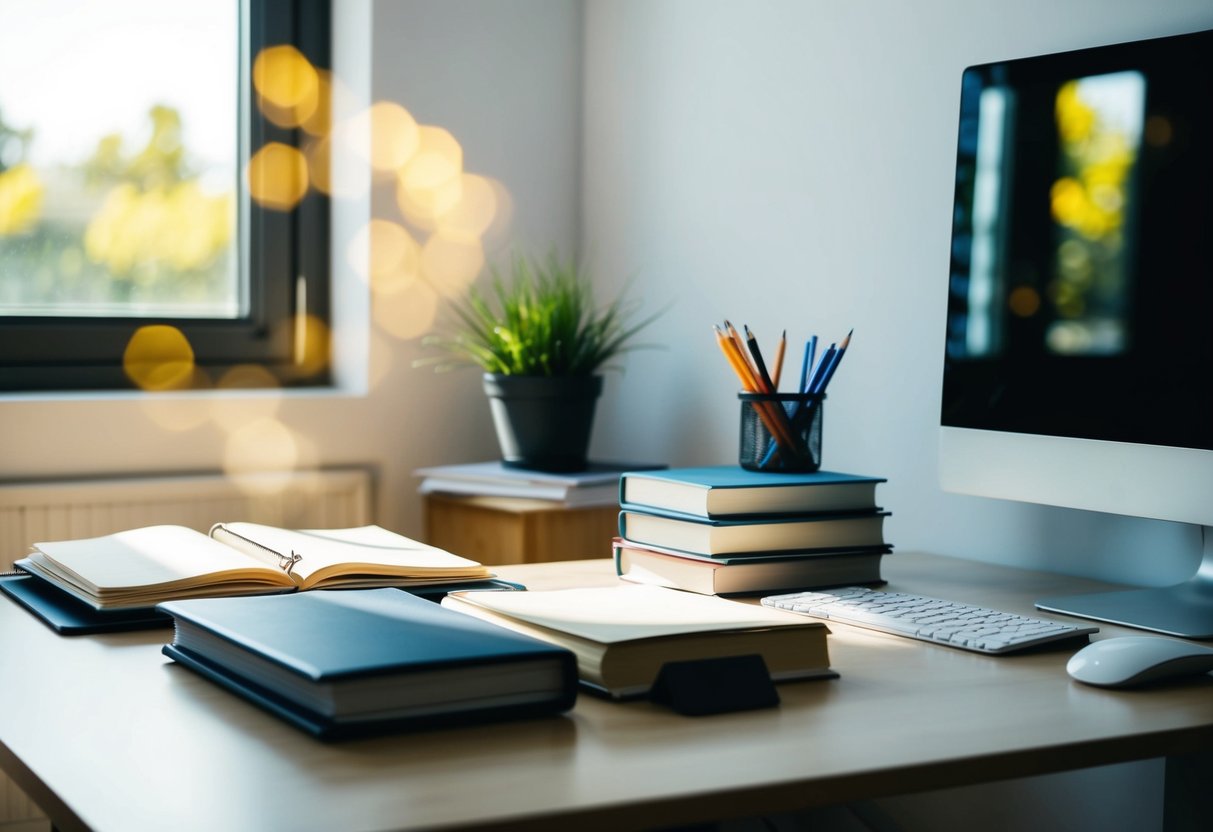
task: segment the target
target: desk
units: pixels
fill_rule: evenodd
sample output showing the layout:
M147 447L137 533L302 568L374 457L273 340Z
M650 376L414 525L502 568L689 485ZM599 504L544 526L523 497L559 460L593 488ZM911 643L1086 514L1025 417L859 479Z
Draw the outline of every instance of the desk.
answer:
M646 702L616 704L583 695L569 716L324 746L163 658L159 652L165 631L63 639L8 602L0 605L0 765L42 805L60 829L147 830L283 829L315 830L489 827L503 829L630 829L738 817L1139 759L1204 752L1213 742L1213 677L1146 691L1116 692L1081 686L1063 672L1068 651L994 658L834 624L830 650L839 680L782 684L780 708L695 719L681 717ZM1030 613L1036 596L1101 588L1090 581L900 552L886 560L890 587ZM608 560L501 567L500 574L537 588L614 582ZM1108 625L1104 636L1128 632Z

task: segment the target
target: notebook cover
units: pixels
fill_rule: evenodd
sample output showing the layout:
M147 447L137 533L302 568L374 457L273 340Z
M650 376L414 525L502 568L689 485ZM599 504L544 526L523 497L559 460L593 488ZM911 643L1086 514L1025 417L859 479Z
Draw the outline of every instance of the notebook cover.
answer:
M332 681L355 677L413 672L427 669L528 660L551 655L572 661L568 651L460 614L407 593L390 588L365 590L314 590L286 595L190 599L161 603L156 609L188 622L242 649L258 655L309 681Z
M77 635L170 627L172 622L170 617L151 608L105 611L99 611L36 575L0 576L0 590L37 617L60 635Z
M194 653L167 643L161 650L164 654L203 677L313 736L322 740L331 741L383 735L387 733L434 729L455 725L481 724L487 722L555 715L571 708L576 692L575 685L567 686L570 694L554 698L550 702L490 708L416 717L341 722L313 712L283 698L266 688Z

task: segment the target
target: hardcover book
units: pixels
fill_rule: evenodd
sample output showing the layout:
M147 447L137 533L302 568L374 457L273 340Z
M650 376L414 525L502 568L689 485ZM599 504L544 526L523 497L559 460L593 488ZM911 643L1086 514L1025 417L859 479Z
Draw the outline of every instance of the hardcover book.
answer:
M658 471L630 471L620 478L619 503L645 508L654 508L711 518L737 516L875 510L875 487L885 479L881 478L826 471L806 473L775 473L745 470L735 465L677 468Z
M634 543L668 548L683 552L713 556L752 553L807 552L819 550L884 546L883 521L890 512L876 511L858 513L713 519L656 509L639 509L629 504L623 506L619 518L619 536Z
M486 579L493 575L481 564L375 526L328 530L290 530L250 523L216 524L207 535L182 526L149 526L94 538L34 544L32 553L15 565L65 591L97 610L149 608L163 601L189 597L278 593L312 589L416 585Z
M858 584L882 584L881 562L890 547L850 550L831 550L827 553L729 558L710 558L641 546L616 538L613 547L616 575L627 581L688 591L708 595L757 594Z
M502 593L448 593L441 605L574 651L581 681L589 688L617 699L647 694L665 663L712 659L755 654L761 656L772 680L831 677L825 626L786 612L776 618L762 613L772 611L757 605L649 586L623 585L612 587Z
M572 708L577 694L576 662L570 651L456 613L395 588L345 591L322 591L282 596L197 599L163 603L156 609L172 617L175 630L173 642L163 647L165 655L310 733L326 739L491 720L555 714Z

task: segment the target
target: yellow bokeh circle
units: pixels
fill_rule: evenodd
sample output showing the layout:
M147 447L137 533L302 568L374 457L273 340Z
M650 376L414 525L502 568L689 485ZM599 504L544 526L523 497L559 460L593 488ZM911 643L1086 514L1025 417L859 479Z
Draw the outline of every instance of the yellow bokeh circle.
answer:
M156 391L188 388L194 372L195 364L194 352L186 336L176 327L165 325L146 325L138 328L129 340L124 352L123 361L124 372L131 381L143 390Z
M309 182L308 163L303 153L297 149L281 143L271 142L262 147L247 163L247 181L252 199L262 206L271 210L288 211L293 209L307 192Z

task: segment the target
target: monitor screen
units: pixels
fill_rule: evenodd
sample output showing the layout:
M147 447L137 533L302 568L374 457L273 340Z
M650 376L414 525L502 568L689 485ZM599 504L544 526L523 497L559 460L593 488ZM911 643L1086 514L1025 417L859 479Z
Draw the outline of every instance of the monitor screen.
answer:
M960 427L1213 450L1213 170L1213 31L977 66L963 72L941 424Z
M1094 602L1039 603L1044 608L1177 634L1213 637L1213 273L1213 30L973 66L962 72L940 421L940 480L946 490L1198 524L1204 527L1204 563L1193 580L1174 588L1109 596Z

